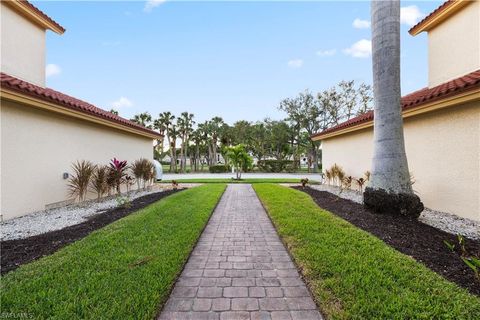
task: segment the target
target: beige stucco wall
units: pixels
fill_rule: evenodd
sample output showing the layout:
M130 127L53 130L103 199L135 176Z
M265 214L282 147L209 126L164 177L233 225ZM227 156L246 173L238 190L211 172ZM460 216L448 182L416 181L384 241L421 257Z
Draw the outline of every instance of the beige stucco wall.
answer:
M416 181L413 187L427 207L432 209L455 214L464 217L480 221L480 101L466 104L405 119L404 126L406 149L410 169ZM373 129L371 128L327 139L322 142L323 169L328 169L335 163L341 165L347 174L357 177L362 176L364 171L370 168L373 154Z
M472 2L455 14L428 32L429 58L429 88L445 82L462 76L470 72L480 69L480 1L472 1Z
M62 178L63 172L71 172L71 165L73 161L86 159L99 164L106 164L114 157L131 162L142 157L153 160L152 139L147 138L88 122L9 102L2 101L0 109L1 123L1 210L4 219L9 219L30 212L44 209L46 204L58 202L68 199L67 181Z
M1 31L0 45L1 59L1 71L16 77L41 86L45 86L45 30L32 23L25 18L14 11L2 1L0 9Z

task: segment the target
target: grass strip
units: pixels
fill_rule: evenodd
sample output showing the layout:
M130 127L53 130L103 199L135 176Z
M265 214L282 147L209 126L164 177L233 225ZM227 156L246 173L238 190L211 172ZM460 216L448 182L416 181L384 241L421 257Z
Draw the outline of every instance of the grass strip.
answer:
M47 257L23 266L1 278L1 314L26 314L29 318L52 319L152 319L166 300L175 281L222 194L225 188L222 184L201 186L177 193L153 204L107 226Z
M330 319L477 319L480 314L480 299L442 277L415 260L395 250L379 239L327 211L317 206L310 196L300 191L278 185L256 184L254 188L269 214L280 235L297 263L323 313Z

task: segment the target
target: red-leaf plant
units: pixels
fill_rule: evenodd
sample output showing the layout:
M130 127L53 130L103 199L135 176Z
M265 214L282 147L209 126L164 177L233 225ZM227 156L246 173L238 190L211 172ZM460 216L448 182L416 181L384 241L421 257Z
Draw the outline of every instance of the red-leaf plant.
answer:
M127 168L127 162L126 160L122 161L118 160L114 157L109 164L111 178L113 181L118 195L119 194L121 193L120 187L121 189L121 185L125 180L125 179Z

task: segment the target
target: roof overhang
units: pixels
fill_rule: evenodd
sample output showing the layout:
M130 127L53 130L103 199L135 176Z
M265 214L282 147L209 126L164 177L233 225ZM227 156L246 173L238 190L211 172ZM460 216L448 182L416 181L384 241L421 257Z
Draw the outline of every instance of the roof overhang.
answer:
M27 1L23 0L11 0L7 1L1 1L16 11L30 21L41 27L45 29L49 29L58 34L63 34L66 30L60 25L41 11Z
M61 105L38 99L14 90L9 90L1 87L1 99L4 100L14 102L23 105L64 115L104 126L137 135L152 139L159 139L163 137L158 133L151 132L138 129L105 119L75 110Z
M456 95L421 105L414 108L407 108L402 111L402 118L407 118L419 115L446 108L451 107L470 102L476 101L480 101L480 87L475 89L460 93ZM311 136L312 141L319 141L353 132L373 127L374 121L369 119L368 121L354 125L338 130L321 134L321 133Z
M443 4L429 15L409 30L409 33L414 36L424 31L429 31L446 20L467 5L473 2L472 0L449 0Z

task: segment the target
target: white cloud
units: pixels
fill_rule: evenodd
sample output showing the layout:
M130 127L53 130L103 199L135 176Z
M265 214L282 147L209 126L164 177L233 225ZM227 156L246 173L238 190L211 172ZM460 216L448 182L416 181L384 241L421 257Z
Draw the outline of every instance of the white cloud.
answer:
M111 103L111 107L117 109L119 109L133 106L133 102L128 99L129 98L124 97L120 97L119 99Z
M303 60L301 59L296 59L288 61L288 66L291 68L299 68L303 66Z
M60 67L58 65L54 64L47 64L45 69L45 73L47 78L52 76L59 75L62 71Z
M421 18L425 16L424 15L415 4L411 6L403 7L401 8L400 17L401 23L405 24L411 27L415 25Z
M363 39L355 43L349 48L344 49L343 52L346 54L356 58L366 58L370 56L371 56L372 50L372 46L371 41L366 39Z
M166 0L149 0L145 2L144 11L146 12L150 12L156 7L157 7L166 2Z
M367 20L363 20L358 18L356 18L353 22L352 24L354 28L361 29L363 29L370 28L371 22Z
M328 50L320 50L316 52L316 55L323 57L328 56L332 56L336 54L336 49L330 49Z

